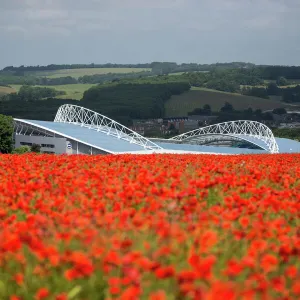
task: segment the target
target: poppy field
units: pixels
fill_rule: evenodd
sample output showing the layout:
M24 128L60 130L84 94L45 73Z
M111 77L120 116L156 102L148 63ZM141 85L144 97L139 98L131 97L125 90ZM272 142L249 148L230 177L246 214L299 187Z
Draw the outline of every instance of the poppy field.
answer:
M300 155L294 154L221 156L209 155L141 155L93 156L41 155L27 154L23 155L0 155L0 299L18 300L47 299L63 300L114 299L128 300L141 299L159 300L204 299L300 299Z

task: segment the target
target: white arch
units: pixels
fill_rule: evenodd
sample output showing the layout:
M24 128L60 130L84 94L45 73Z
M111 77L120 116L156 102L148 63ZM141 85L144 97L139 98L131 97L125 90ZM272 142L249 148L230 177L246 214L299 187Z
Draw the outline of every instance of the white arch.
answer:
M128 128L113 120L105 116L91 110L76 105L66 104L61 106L60 106L56 114L54 122L70 123L91 129L102 132L115 137L141 146L145 149L151 150L162 149L162 148L151 141Z
M175 141L186 141L197 140L197 137L204 135L216 134L227 135L237 137L250 142L257 145L250 140L247 140L247 137L254 138L259 140L263 142L265 146L260 146L267 151L271 153L278 153L279 149L278 145L271 130L265 125L261 123L255 121L243 120L234 121L226 122L208 126L191 131L174 137L168 140Z

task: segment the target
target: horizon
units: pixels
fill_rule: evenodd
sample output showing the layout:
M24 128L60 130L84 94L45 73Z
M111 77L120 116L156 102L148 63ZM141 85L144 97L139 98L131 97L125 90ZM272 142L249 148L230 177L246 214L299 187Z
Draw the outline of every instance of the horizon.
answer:
M111 62L99 63L93 62L91 63L67 63L69 64L64 63L60 64L56 63L52 63L43 65L7 65L0 69L0 71L2 71L6 68L12 67L14 68L18 68L25 67L23 68L34 67L46 67L54 65L56 66L60 66L64 65L71 66L76 65L84 67L94 65L98 66L99 65L120 65L124 66L129 65L135 66L137 65L150 64L155 63L153 62L148 62L126 63L117 63ZM201 66L205 66L205 65L209 66L217 64L231 64L235 63L248 64L258 66L266 66L287 67L299 67L300 65L291 65L269 64L257 64L250 62L235 61L227 62L202 63L188 62L177 62L155 61L156 64L157 63L175 63L179 66L185 64L196 64Z

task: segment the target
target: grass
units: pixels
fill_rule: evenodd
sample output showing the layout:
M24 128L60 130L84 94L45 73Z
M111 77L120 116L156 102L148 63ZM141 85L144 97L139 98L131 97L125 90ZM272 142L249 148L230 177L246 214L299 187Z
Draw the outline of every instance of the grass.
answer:
M198 88L194 88L189 91L180 95L172 96L171 99L166 102L165 106L166 112L166 116L170 117L181 116L187 116L187 113L192 111L194 109L203 107L203 105L208 104L210 105L213 111L219 111L226 101L227 102L231 103L235 109L240 110L246 109L250 107L256 109L268 110L280 107L293 108L297 107L287 104L285 104L277 100L269 99L264 99L255 97L245 96L239 94L229 93L206 89Z
M151 71L151 69L143 68L84 68L80 69L67 69L63 70L43 71L35 71L26 72L27 75L31 75L39 77L55 78L62 77L70 76L76 78L86 75L104 74L113 73L127 73L136 72L147 71Z
M97 85L95 84L71 84L67 85L63 85L47 86L38 86L41 87L53 88L56 89L58 91L65 91L66 93L66 95L57 96L57 98L64 99L70 99L81 100L84 92L93 86ZM16 92L20 90L21 85L12 85L12 86Z

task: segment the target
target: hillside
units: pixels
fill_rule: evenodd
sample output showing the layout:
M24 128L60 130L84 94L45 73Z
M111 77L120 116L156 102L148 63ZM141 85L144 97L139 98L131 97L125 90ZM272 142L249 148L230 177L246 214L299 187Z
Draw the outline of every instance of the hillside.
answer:
M207 104L211 105L212 111L219 111L226 101L227 102L231 103L236 110L243 110L248 108L257 109L268 110L280 107L285 107L291 109L297 107L292 105L286 104L276 100L258 98L254 97L239 95L241 94L227 93L213 90L197 88L198 89L193 89L180 95L173 96L166 102L165 107L166 117L187 116L187 113L193 110L193 109L203 107L203 105Z
M62 99L68 99L81 100L83 96L84 92L93 86L95 86L95 84L70 84L68 85L64 85L44 86L34 86L37 87L44 87L53 88L58 91L63 91L66 93L65 95L57 96L57 98ZM21 85L12 85L13 88L17 93L21 87Z
M87 75L103 74L114 73L129 73L134 72L151 71L151 69L143 68L84 68L80 69L66 69L62 70L44 71L25 71L26 75L30 75L39 77L56 78L62 77L69 76L76 78Z

